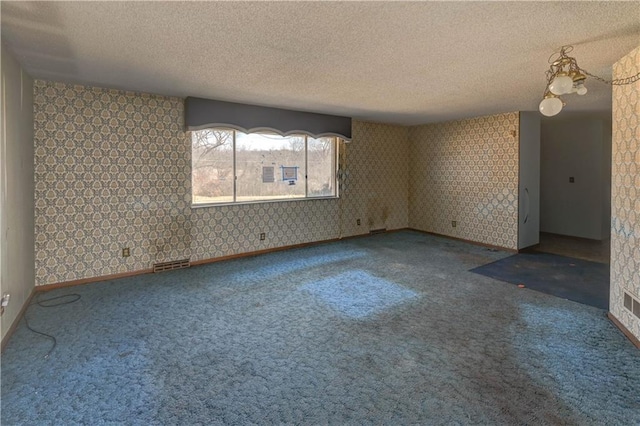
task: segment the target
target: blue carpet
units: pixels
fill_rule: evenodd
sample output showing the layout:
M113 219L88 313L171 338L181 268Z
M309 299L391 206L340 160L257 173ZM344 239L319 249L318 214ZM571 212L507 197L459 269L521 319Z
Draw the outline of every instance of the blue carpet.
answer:
M522 284L531 289L555 296L607 310L609 306L609 265L547 253L531 252L533 253L520 253L473 269L470 271L502 281L518 285Z
M177 270L55 290L39 296L45 298L76 293L82 297L75 303L48 308L32 304L26 314L33 328L55 336L59 344L46 359L52 341L29 331L22 320L2 356L1 425L262 425L275 424L398 425L411 424L444 425L640 425L640 352L606 319L601 310L517 287L472 272L468 270L506 257L510 254L415 232L402 231Z
M402 287L388 281L373 276L362 270L346 271L332 277L306 284L300 288L317 297L333 309L353 318L363 318L374 314L418 296L416 292Z

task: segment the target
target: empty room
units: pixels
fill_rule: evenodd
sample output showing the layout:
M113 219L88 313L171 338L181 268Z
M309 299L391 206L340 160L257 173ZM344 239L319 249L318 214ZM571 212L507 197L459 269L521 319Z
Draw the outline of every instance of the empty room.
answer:
M10 425L422 424L427 425L640 425L640 2L269 2L0 2L1 24L0 324L2 333L0 423Z

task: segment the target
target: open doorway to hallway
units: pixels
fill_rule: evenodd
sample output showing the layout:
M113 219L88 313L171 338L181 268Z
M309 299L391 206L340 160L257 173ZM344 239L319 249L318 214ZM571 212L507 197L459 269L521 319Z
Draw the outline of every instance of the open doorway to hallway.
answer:
M601 263L610 263L611 185L611 119L609 113L595 114L583 114L575 113L541 120L540 196L540 243L536 250Z

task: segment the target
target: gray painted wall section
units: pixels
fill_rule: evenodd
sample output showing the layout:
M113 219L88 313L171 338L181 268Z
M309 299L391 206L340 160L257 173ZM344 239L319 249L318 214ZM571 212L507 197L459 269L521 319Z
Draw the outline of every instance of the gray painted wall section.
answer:
M539 243L540 223L540 114L536 112L521 112L519 134L520 139L519 164L519 210L518 249L529 247Z
M604 120L603 125L602 168L603 172L602 193L602 206L603 210L602 217L602 232L601 230L602 239L606 239L610 238L611 232L611 195L612 173L612 122L608 120Z
M1 51L1 114L2 120L0 150L2 155L1 160L0 218L2 234L0 240L0 293L9 292L12 296L1 320L2 340L20 312L34 287L34 155L33 130L33 81L23 70L20 65L3 44Z
M608 238L608 231L603 224L610 222L611 149L610 134L610 123L599 117L568 117L542 120L541 131L541 231L552 233L599 240ZM574 177L574 183L570 182L570 177Z

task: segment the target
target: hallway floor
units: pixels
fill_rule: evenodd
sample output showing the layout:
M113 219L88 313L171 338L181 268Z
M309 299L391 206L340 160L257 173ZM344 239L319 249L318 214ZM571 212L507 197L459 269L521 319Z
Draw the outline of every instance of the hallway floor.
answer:
M539 246L535 248L535 251L549 253L607 264L610 264L610 239L600 240L602 241L561 235L541 232Z

